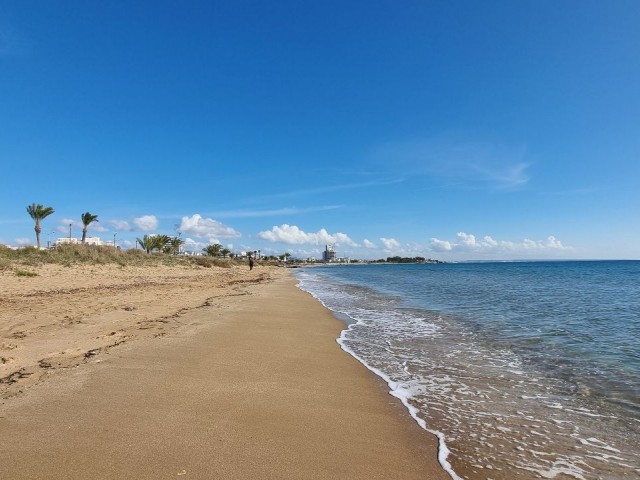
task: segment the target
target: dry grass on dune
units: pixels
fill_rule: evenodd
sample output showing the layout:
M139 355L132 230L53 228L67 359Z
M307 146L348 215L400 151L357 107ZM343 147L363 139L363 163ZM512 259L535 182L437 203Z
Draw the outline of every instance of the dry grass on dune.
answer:
M64 245L48 250L40 250L30 247L15 250L0 246L0 270L14 269L17 275L28 275L22 267L33 267L45 264L58 264L68 266L83 264L88 265L105 265L114 264L122 266L160 266L211 267L229 267L242 263L234 260L200 256L177 256L161 253L148 254L141 250L131 250L123 251L107 246L75 245Z

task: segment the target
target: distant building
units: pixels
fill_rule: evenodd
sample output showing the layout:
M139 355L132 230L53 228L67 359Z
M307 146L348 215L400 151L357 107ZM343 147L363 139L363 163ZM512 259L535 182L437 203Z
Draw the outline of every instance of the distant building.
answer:
M325 247L325 251L323 253L323 262L328 263L337 261L336 260L336 253L332 245L327 244Z
M81 239L69 237L61 237L56 240L55 244L56 246L63 245L73 245L82 244ZM113 245L113 242L102 242L99 237L86 237L85 242L86 245L94 245L98 246L105 245Z
M82 243L79 239L70 237L61 237L56 240L55 244L56 246L63 245L74 245Z

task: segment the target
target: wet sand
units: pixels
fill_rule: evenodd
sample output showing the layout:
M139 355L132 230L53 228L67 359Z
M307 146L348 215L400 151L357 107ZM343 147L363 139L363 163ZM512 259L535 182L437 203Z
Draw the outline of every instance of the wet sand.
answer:
M13 479L106 478L160 479L164 478L357 479L385 478L448 479L437 461L437 440L414 423L398 400L386 394L386 385L338 347L336 340L343 325L309 295L297 289L293 278L285 270L276 268L234 269L157 270L154 277L131 268L106 267L105 272L73 272L66 287L52 286L53 279L69 274L63 270L34 277L18 278L0 275L0 285L6 286L0 299L0 354L4 359L0 396L0 477Z

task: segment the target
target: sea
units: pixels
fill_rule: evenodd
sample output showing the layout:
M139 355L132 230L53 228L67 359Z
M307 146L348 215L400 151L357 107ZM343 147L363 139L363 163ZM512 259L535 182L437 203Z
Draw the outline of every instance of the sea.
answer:
M439 461L453 479L640 479L640 261L545 261L426 264L378 264L310 267L297 270L298 287L314 296L346 324L338 340L342 348L387 382L392 395L399 398L418 424L439 437Z

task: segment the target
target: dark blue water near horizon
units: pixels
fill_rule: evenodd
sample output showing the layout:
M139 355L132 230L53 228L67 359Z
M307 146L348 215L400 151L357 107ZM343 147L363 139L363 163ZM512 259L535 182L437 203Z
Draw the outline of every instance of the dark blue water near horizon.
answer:
M554 478L554 474L577 478L640 478L640 465L624 447L640 447L640 261L542 261L388 265L384 264L314 267L299 272L300 285L337 313L348 319L350 325L339 340L345 349L375 371L379 372L418 409L418 415L453 443L453 457L468 455L468 464L490 463L491 455L473 454L498 441L508 442L520 427L514 426L524 418L542 422L534 430L549 439L542 448L535 436L529 441L523 429L512 445L518 454L490 468L511 468L520 473L512 478ZM485 417L500 418L504 424L496 430L481 426ZM465 429L465 421L470 432L464 441L455 436Z

